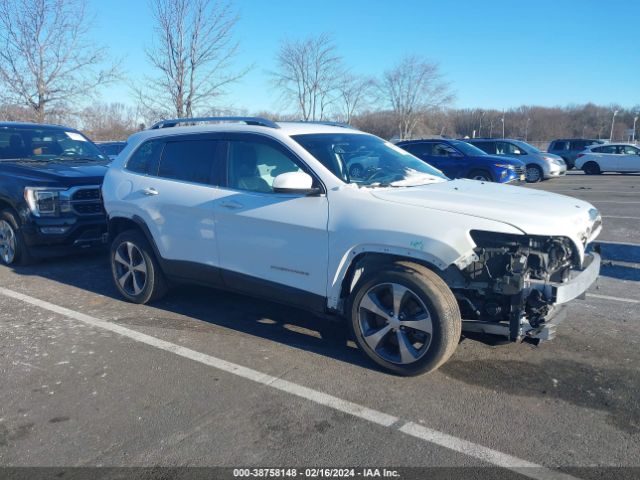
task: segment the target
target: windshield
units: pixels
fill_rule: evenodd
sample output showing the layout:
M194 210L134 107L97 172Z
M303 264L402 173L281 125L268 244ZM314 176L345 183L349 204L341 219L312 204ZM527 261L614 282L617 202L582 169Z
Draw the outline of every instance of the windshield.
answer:
M97 160L106 160L105 156L96 146L80 133L74 131L50 128L14 128L6 127L0 129L0 159L64 160L82 159Z
M448 178L440 171L396 146L375 136L364 134L304 134L291 137L317 159L337 177L345 182L365 186L414 186L443 181Z
M537 153L535 154L542 153L542 152L534 146L522 141L516 140L518 141L512 141L512 144L513 143L525 151L529 153Z
M463 141L450 141L450 144L457 149L467 156L484 156L488 154L476 146L475 146Z

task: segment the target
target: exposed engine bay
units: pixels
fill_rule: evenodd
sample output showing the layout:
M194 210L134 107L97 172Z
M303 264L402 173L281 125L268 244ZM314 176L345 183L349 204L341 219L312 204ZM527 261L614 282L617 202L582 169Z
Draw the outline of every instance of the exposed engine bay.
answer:
M476 245L475 254L468 265L462 269L451 268L447 271L445 279L452 289L458 301L462 317L476 331L491 333L502 332L512 340L522 339L527 331L538 329L553 310L555 300L546 287L550 284L560 284L569 280L572 269L580 269L580 256L571 240L561 237L545 237L499 234L491 232L472 231L471 235ZM499 324L501 328L486 328L482 323Z

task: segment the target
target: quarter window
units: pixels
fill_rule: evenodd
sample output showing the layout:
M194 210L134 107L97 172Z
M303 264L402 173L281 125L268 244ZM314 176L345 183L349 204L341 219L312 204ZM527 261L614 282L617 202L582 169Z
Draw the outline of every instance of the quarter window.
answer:
M553 146L552 150L557 151L568 150L569 144L569 142L565 141L556 141Z
M218 159L217 150L221 142L214 140L181 140L183 141L168 142L163 149L162 156L157 176L183 181L205 184L212 184L214 172Z
M300 167L284 152L277 148L261 142L249 141L231 141L229 145L228 186L235 189L266 193L274 192L272 187L275 177L284 173L301 171Z
M159 154L162 149L163 142L159 140L151 140L144 143L139 147L128 161L126 168L130 171L146 175L156 175L158 163Z

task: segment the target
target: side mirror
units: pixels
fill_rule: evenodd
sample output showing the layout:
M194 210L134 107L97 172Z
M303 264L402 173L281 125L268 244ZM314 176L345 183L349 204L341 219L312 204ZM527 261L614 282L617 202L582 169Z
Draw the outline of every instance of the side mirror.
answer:
M283 193L307 195L315 195L320 193L320 188L313 188L313 180L311 176L303 172L300 171L296 172L289 172L281 174L275 177L272 187L275 193Z

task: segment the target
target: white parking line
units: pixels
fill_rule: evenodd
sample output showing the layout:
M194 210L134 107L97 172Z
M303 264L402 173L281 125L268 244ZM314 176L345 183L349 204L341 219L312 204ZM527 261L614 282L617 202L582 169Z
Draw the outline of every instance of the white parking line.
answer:
M636 299L617 297L597 294L587 293L586 296L588 297L607 300L623 302L627 303L640 304L640 300Z
M623 216L607 215L603 215L603 218L623 219L629 219L636 220L640 220L640 217L628 216Z
M209 355L109 322L8 289L0 287L0 294L79 321L92 326L113 332L136 341L174 354L278 390L379 425L396 430L413 437L437 445L538 480L575 480L575 477L497 451L484 446L406 421L394 416L306 387Z

